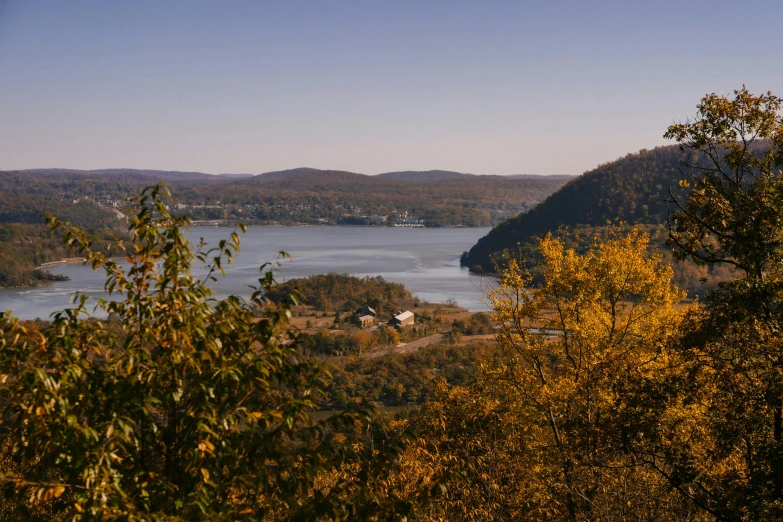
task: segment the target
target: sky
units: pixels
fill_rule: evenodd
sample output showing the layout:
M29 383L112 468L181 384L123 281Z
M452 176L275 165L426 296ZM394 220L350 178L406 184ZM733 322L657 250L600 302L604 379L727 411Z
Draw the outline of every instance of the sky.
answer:
M129 168L254 174L300 166L374 174L387 171L440 169L489 174L579 174L631 152L666 144L662 136L668 125L693 115L699 99L707 93L729 93L745 84L751 92L771 91L783 97L783 40L780 36L783 1L556 1L303 1L159 1L0 0L0 170L35 168Z

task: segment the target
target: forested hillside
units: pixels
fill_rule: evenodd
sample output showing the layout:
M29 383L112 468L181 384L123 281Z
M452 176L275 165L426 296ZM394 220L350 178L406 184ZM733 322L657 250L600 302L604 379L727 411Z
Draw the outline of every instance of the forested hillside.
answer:
M406 179L306 168L298 168L256 175L211 175L191 172L147 171L128 169L111 169L96 171L80 171L64 169L47 169L32 171L0 172L0 191L49 195L72 201L85 198L105 206L120 206L123 199L137 193L144 187L161 180L170 184L177 212L189 215L198 220L223 220L253 224L294 224L369 225L414 224L430 227L455 226L491 226L532 207L565 183L567 179L560 177L532 176L520 178L449 173L457 176L433 177L426 173L408 173Z
M428 171L399 171L383 173L376 176L378 178L389 179L413 182L429 182L447 179L463 179L473 177L474 175L451 171L437 170L432 170Z
M494 228L463 256L462 264L475 270L491 271L493 267L491 255L509 249L515 249L518 243L526 243L534 237L540 237L563 226L573 227L579 225L603 226L607 221L648 224L661 224L666 220L667 207L665 202L669 188L678 186L679 180L685 177L680 162L695 160L694 153L681 151L678 146L667 146L639 152L600 166L569 182L533 209L508 220Z
M33 194L16 191L0 191L0 223L10 223L43 224L44 220L43 213L48 212L85 229L109 228L115 226L119 215L108 209L102 208L86 200L76 201L66 201L59 197L48 195Z
M48 212L63 220L68 221L91 232L103 235L118 230L124 223L115 212L85 200L74 203L52 195L31 194L17 191L0 191L0 287L36 285L59 279L50 273L36 268L43 263L60 260L73 254L71 250L63 245L58 234L52 233L44 224L43 212Z

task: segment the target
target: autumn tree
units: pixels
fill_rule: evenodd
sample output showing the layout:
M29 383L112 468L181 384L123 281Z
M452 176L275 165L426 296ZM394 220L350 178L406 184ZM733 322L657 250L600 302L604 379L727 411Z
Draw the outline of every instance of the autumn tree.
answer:
M750 278L760 283L783 262L783 194L780 168L783 164L783 123L780 116L781 100L770 93L754 96L744 88L735 92L732 98L712 94L702 98L695 119L670 126L664 137L676 140L682 147L692 152L691 159L684 164L689 178L680 181L681 188L689 189L684 195L675 189L670 190L669 240L677 256L704 264L727 263L741 270Z
M709 295L705 306L689 313L680 341L673 345L678 361L667 380L646 384L651 393L649 413L656 419L643 421L649 429L638 445L671 484L721 521L783 517L783 367L781 267L783 252L783 123L780 116L781 100L770 93L755 96L742 87L731 96L706 95L700 102L696 118L670 126L665 136L676 140L690 155L684 179L670 192L669 242L678 257L709 265L726 265L736 268L736 279L724 283Z
M536 520L693 519L694 509L687 500L673 492L665 480L625 451L623 421L628 376L655 374L668 365L664 348L675 334L682 314L677 307L684 295L671 284L672 268L647 251L649 237L636 227L626 234L616 228L605 241L597 241L582 255L549 235L539 243L543 283L533 286L530 275L513 260L500 276L497 287L486 296L499 326L498 343L503 355L500 362L484 365L475 384L466 388L441 388L434 403L426 405L421 419L429 440L445 458L466 464L466 480L454 487L447 512L459 520Z

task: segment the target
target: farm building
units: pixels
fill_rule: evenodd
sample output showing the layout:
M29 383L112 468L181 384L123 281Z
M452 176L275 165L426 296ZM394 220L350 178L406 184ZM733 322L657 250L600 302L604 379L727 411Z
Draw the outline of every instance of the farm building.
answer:
M414 314L409 311L405 311L395 316L388 321L388 325L399 329L413 324L414 322Z
M365 328L373 325L374 323L374 317L371 315L363 315L358 318L362 328Z
M369 315L373 317L376 317L377 315L376 311L372 308L368 306L364 306L356 310L356 314L360 316Z

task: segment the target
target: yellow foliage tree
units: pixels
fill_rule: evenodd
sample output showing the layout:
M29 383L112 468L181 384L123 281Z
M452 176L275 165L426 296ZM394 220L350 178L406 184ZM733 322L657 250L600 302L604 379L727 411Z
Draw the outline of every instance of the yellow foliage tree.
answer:
M498 339L502 362L485 366L478 381L469 389L443 387L422 415L429 442L437 444L444 459L455 457L466 464L465 480L455 487L447 513L458 519L594 520L635 519L694 519L694 509L686 500L672 493L666 481L650 468L638 463L625 449L627 423L624 416L627 385L631 377L666 372L669 364L666 348L681 321L683 293L671 284L672 268L647 251L649 237L637 227L625 235L616 229L605 242L596 241L591 249L583 254L566 248L561 241L548 236L539 243L543 266L543 281L537 286L519 264L512 261L487 296L500 328Z

